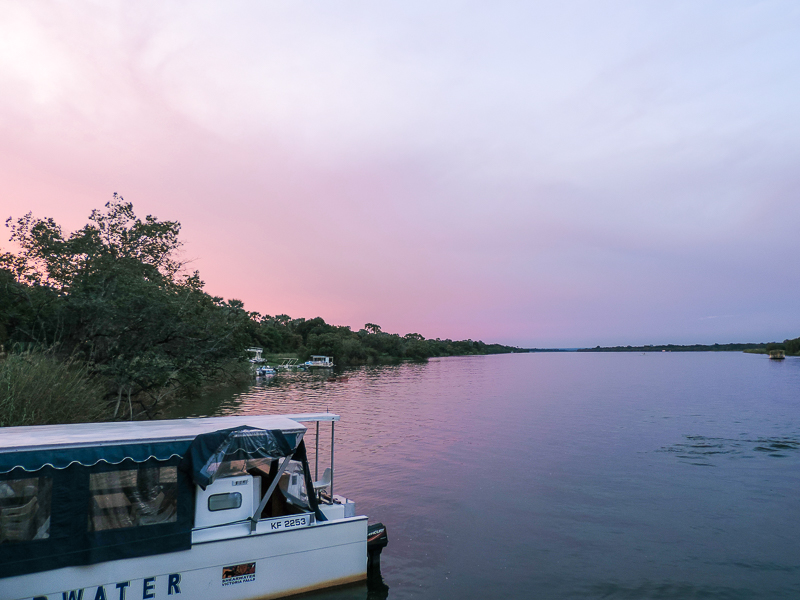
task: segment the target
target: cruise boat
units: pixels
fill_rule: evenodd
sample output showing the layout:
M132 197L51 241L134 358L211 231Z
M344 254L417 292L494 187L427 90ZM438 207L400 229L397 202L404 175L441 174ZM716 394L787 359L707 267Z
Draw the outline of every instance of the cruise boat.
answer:
M369 527L367 517L357 514L354 501L334 493L334 431L339 415L323 413L277 416L241 416L138 422L102 423L4 428L0 436L0 600L247 600L275 598L363 580L379 566L380 550L387 544L386 530L380 523ZM331 463L318 481L320 423L329 424L331 432ZM315 424L315 474L312 478L304 437L307 431L306 422Z

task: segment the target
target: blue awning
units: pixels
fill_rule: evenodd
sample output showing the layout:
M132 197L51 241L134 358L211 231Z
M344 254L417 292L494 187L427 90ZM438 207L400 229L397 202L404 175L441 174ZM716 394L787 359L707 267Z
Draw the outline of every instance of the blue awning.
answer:
M190 445L190 441L171 441L169 442L155 442L139 444L130 443L111 445L60 448L56 449L30 450L0 453L0 474L8 473L16 469L28 472L37 471L48 466L57 469L64 469L74 464L93 466L99 463L118 464L126 460L141 463L153 459L165 461L175 457L184 457Z
M118 464L126 460L141 463L151 459L164 461L185 456L196 438L212 440L203 436L240 429L272 432L271 436L263 434L249 434L254 446L251 450L257 454L258 447L265 447L268 456L287 449L280 444L286 443L292 450L296 449L306 429L303 425L285 416L273 415L241 415L237 416L168 420L33 426L0 428L0 475L17 470L31 472L47 467L63 469L75 464L91 467L99 463ZM247 451L248 445L232 445L231 450ZM315 419L326 415L298 415Z

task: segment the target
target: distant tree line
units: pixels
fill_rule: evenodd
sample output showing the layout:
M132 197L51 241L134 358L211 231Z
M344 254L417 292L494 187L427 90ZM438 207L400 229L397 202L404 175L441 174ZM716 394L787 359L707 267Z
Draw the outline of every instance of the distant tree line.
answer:
M664 345L626 346L583 348L576 350L580 352L657 352L666 351L670 352L715 351L734 351L756 353L767 353L771 350L778 349L785 350L787 355L800 355L800 338L792 340L786 340L782 343L773 342L767 343L736 343L705 345L701 344L687 345L676 345L672 344Z
M331 355L337 365L353 365L395 362L403 360L425 360L430 357L508 353L522 350L512 347L469 340L455 341L448 339L427 339L417 333L402 335L383 332L379 325L369 323L356 332L347 326L328 325L321 317L310 319L293 319L286 315L264 316L252 313L250 334L254 342L271 354L292 353L305 360L312 355Z
M162 399L169 394L190 393L200 387L249 374L245 349L256 344L271 353L291 353L304 360L313 353L333 356L336 364L351 365L455 355L513 352L515 348L474 341L429 340L415 333L402 336L383 332L378 325L368 324L358 331L328 324L321 318L295 320L286 315L266 316L246 311L242 302L208 295L198 273L186 273L176 253L181 246L179 222L136 217L132 205L116 194L103 210L93 210L85 227L66 235L54 220L34 218L32 214L5 223L18 250L0 253L0 346L0 380L0 426L12 424L3 418L5 404L20 409L29 388L48 396L48 406L59 404L52 386L42 387L36 369L66 369L76 378L85 378L71 387L85 396L94 394L111 409L111 416L155 415ZM96 414L96 406L74 416L75 420Z

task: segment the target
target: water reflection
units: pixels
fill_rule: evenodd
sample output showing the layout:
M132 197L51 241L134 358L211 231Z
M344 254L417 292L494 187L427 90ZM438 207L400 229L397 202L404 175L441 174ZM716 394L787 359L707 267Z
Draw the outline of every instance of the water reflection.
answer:
M389 595L389 588L379 576L376 580L348 585L326 590L322 590L299 595L292 597L300 600L386 600Z

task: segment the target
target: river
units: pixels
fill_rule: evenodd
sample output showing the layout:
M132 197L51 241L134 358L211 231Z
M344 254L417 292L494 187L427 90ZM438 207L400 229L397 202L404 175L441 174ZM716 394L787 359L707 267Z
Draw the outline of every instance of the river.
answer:
M336 426L335 492L355 499L358 512L387 525L390 545L383 551L382 572L388 593L358 586L308 595L315 600L362 600L369 597L444 599L486 598L587 599L800 599L800 358L771 361L762 355L717 353L544 353L434 359L427 363L337 370L333 375L321 373L280 374L250 387L208 396L172 417L262 413L337 412L343 419ZM327 465L328 429L323 425L321 471Z

